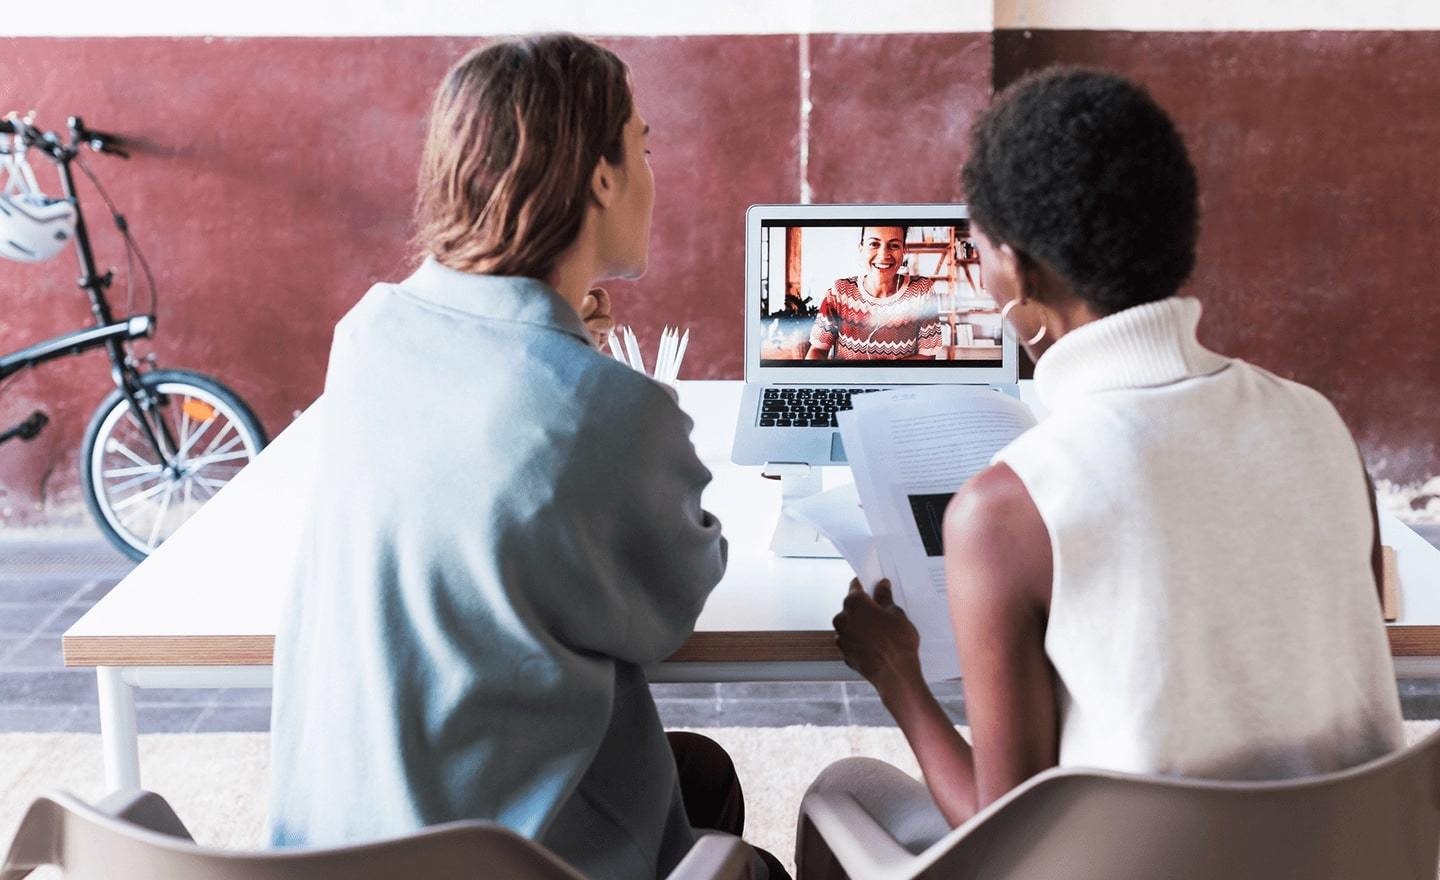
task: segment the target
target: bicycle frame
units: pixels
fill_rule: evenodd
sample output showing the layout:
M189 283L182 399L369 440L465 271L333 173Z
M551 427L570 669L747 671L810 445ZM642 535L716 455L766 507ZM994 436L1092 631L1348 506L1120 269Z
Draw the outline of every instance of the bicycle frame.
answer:
M21 370L49 361L99 347L108 347L112 341L127 341L152 335L154 327L152 319L147 315L131 316L123 321L60 335L7 355L0 356L0 381Z
M140 384L138 372L124 345L131 340L152 335L155 323L154 315L134 315L116 322L105 295L113 280L113 273L98 274L88 233L70 165L78 154L77 141L81 123L72 119L72 144L66 145L48 137L39 147L56 164L64 197L76 210L74 243L81 273L78 284L87 294L96 326L92 328L61 335L0 358L0 380L22 369L94 348L105 348L112 364L112 378L131 406L144 436L162 460L169 461L175 442L164 420L146 418L152 403Z

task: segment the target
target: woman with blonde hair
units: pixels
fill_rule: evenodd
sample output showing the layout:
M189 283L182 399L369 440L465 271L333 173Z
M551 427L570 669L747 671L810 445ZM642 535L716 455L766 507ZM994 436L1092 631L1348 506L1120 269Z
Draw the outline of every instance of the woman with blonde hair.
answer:
M277 639L270 838L274 845L329 845L393 836L454 819L488 819L533 838L592 878L663 877L692 846L697 827L741 833L744 803L729 758L709 739L663 732L642 668L666 658L684 642L726 563L719 523L699 506L709 476L687 437L691 424L667 389L599 352L594 340L612 325L600 278L636 278L645 270L653 194L646 126L635 106L626 66L613 53L576 36L552 35L497 43L469 54L448 73L434 100L419 178L418 227L424 262L408 279L374 286L337 325L320 410L324 454L313 463L313 503L288 611Z

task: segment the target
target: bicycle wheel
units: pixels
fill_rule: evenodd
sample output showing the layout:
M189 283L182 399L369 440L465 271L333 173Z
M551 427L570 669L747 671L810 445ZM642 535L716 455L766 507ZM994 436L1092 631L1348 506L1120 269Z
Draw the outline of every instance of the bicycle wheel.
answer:
M141 375L140 384L153 400L149 417L158 437L167 434L176 446L158 455L143 431L137 415L118 387L103 401L89 422L81 452L82 487L87 506L107 538L126 555L139 561L160 545L264 447L266 440L263 427L239 396L212 378L188 371L166 370ZM169 432L160 431L155 419L162 419Z

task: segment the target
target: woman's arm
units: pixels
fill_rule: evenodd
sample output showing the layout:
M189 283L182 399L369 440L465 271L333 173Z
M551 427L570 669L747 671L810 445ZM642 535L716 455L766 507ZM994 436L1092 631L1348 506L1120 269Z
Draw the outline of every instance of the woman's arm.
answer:
M805 356L805 360L820 360L827 359L838 338L839 322L839 313L835 299L834 288L828 289L822 300L813 323L809 340L810 347Z
M573 431L551 430L553 459L524 486L517 486L514 512L507 516L498 562L513 578L527 612L543 623L544 630L568 648L646 665L664 660L688 638L707 597L726 571L726 547L718 520L701 506L702 493L712 477L689 441L692 419L677 407L672 392L613 361L601 361L588 371L576 392L589 402Z
M943 338L938 308L938 302L933 292L927 289L921 302L922 318L917 327L916 335L917 345L917 352L913 359L926 360L934 360L943 350L942 342Z
M1022 782L1058 762L1058 709L1053 671L1044 649L1053 574L1049 531L1020 479L1007 465L999 464L980 472L954 497L945 517L944 540L952 622L957 638L975 766L976 811L989 804Z
M848 664L873 684L887 709L896 720L916 756L933 798L952 827L959 824L975 812L974 766L971 750L924 681L918 657L919 636L903 610L893 603L889 581L883 580L876 585L874 599L865 593L858 580L853 580L841 613L834 620L838 644Z
M836 624L837 642L849 664L872 682L910 744L937 806L954 827L1029 777L1056 763L1058 756L1057 714L1053 678L1043 645L1051 566L1048 533L1021 482L1003 464L981 473L958 493L947 512L944 533L952 618L959 646L973 747L957 732L924 681L918 658L918 636L902 610L892 604L888 582L880 583L873 600L854 582Z

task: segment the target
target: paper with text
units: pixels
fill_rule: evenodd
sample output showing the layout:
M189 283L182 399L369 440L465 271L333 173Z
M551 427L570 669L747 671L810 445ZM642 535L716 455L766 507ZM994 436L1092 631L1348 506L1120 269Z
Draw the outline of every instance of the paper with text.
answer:
M855 479L856 494L873 541L874 562L863 576L859 565L851 561L867 590L875 586L874 568L891 581L896 603L903 607L919 632L921 662L927 681L959 677L960 668L949 610L943 549L943 518L950 499L965 482L988 465L993 455L1037 422L1028 408L1016 399L991 390L948 386L923 386L855 396L852 410L838 414L839 427ZM824 533L825 525L814 523Z

